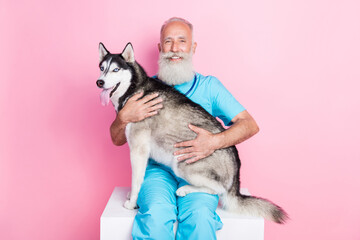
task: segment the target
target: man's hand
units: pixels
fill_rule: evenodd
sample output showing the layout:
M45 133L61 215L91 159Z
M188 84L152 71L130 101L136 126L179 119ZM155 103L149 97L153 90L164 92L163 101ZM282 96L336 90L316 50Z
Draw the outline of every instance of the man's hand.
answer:
M151 94L144 97L145 98L139 99L143 96L143 92L141 92L136 94L130 98L128 100L124 106L118 114L121 121L125 123L138 122L143 120L148 117L150 117L157 114L159 109L160 109L164 106L161 104L162 100L161 98L158 98L158 93Z
M185 154L177 159L180 161L187 160L186 163L192 163L208 156L212 154L215 150L230 147L240 143L244 141L257 133L259 129L256 123L250 114L245 110L236 115L231 121L233 123L231 127L220 133L214 134L203 129L189 124L189 128L196 133L197 133L197 137L193 140L179 143L175 144L174 147L185 147L185 148L174 152L174 155Z
M115 119L111 125L110 128L111 139L116 146L120 146L126 143L126 138L125 133L126 125L131 122L137 122L154 115L157 114L159 109L163 107L161 98L158 98L158 94L154 94L148 95L141 99L139 99L143 96L143 92L136 94L129 99L124 106L118 113Z
M182 161L186 160L186 163L192 163L197 161L210 155L217 149L217 145L216 140L217 142L216 135L204 129L197 127L193 125L189 124L189 128L196 133L197 133L197 137L193 140L177 143L173 146L176 148L185 147L185 148L174 152L174 156L175 155L185 154L182 156L177 158L178 161Z

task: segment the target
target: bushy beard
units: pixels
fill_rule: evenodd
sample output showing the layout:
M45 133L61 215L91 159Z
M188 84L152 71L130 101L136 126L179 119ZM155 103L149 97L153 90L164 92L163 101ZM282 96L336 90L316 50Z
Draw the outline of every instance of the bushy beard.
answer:
M188 53L180 52L176 53L172 52L168 52L166 53L160 52L158 64L159 65L158 78L164 82L169 85L178 85L192 80L195 74L193 69L192 58L192 52ZM178 62L172 62L170 57L178 57L183 58Z

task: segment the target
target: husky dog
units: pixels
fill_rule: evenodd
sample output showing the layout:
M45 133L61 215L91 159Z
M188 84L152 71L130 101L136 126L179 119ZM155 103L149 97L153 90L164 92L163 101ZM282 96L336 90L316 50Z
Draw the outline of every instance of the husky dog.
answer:
M237 213L255 216L260 216L278 223L284 223L288 217L286 212L280 207L265 199L240 194L239 190L240 186L239 174L240 166L240 160L235 146L217 150L211 155L192 164L188 164L183 161L178 162L173 154L174 150L173 144L195 138L196 134L188 128L189 123L214 133L225 131L222 125L204 109L173 88L155 79L148 77L143 68L135 61L133 47L129 42L121 54L111 54L101 42L99 46L101 76L96 83L98 87L103 89L101 96L101 101L105 106L111 100L117 112L121 109L129 98L138 92L143 91L145 96L156 92L163 100L163 107L158 114L135 123L129 123L126 127L126 137L129 145L132 170L132 182L130 199L125 202L124 206L129 209L133 209L137 207L138 194L143 181L149 157L171 168L176 175L191 184L179 188L175 193L180 197L192 192L203 192L219 195L224 209Z

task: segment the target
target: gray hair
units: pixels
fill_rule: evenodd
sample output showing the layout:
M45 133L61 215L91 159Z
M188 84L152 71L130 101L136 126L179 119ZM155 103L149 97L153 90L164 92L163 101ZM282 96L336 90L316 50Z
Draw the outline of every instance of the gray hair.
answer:
M185 23L188 27L189 25L190 31L191 29L192 39L193 37L193 26L190 22L185 19L178 17L173 17L164 22L161 28L160 33L161 35L163 31L163 30L167 24L171 23L172 22L180 22Z

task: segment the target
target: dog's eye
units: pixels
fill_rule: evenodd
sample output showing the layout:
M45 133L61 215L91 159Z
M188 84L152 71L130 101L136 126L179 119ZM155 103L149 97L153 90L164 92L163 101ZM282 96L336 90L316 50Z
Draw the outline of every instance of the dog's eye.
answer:
M112 71L117 72L121 69L117 68L116 68Z
M100 67L100 70L103 71L104 69L104 67Z

